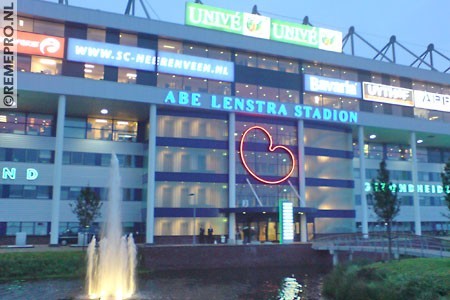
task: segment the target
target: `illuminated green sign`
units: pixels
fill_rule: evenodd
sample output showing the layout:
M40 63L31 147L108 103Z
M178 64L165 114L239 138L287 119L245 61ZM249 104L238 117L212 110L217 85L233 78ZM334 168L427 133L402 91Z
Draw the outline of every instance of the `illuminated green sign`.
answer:
M325 50L336 52L342 52L342 32L295 23L278 20L267 17L254 14L244 13L188 2L186 2L186 9L185 24L188 25L238 34L260 38L269 39L280 42L288 43Z
M442 185L432 184L418 184L415 186L412 184L401 183L399 184L392 183L390 187L391 191L395 193L396 189L398 193L413 193L415 190L419 193L430 194L441 194L443 193L450 194L450 186L445 186L445 190ZM383 190L386 188L386 184L382 183L375 183L375 187L376 191ZM370 182L365 182L365 192L372 192L372 187Z

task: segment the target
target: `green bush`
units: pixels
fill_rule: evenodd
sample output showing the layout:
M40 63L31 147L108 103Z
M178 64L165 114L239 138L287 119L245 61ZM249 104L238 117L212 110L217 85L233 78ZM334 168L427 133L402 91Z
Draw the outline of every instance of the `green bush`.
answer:
M439 300L450 299L450 259L407 259L388 263L379 263L368 265L344 265L336 267L332 272L325 277L323 288L323 295L329 299L341 300L346 299L385 300Z
M6 281L18 279L66 278L75 277L82 277L85 273L85 253L81 251L65 251L61 252L38 252L16 253L6 253L0 254L0 281Z

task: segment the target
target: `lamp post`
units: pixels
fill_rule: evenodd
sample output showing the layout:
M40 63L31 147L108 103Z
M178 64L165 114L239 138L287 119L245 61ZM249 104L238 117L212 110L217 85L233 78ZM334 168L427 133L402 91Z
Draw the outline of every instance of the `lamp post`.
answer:
M192 244L196 244L195 235L196 237L196 204L195 193L190 193L189 196L192 197L193 197L193 237Z

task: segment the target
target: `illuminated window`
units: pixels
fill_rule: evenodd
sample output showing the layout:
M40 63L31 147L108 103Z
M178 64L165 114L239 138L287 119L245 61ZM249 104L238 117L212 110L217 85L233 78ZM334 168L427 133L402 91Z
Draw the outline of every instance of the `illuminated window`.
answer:
M89 118L87 122L88 127L87 134L87 138L89 139L106 140L112 140L112 120L104 119L93 118Z
M137 35L135 34L120 33L120 44L123 45L132 46L136 47L137 45Z
M103 65L91 64L84 64L84 78L92 79L97 80L103 80L104 78L104 67Z
M160 51L178 53L182 53L183 51L183 46L182 42L175 41L162 39L159 39L158 42L158 50Z
M26 130L28 135L33 135L50 136L52 135L53 125L53 116L51 115L35 114L29 114L27 117L27 126Z
M137 138L137 132L138 124L137 122L129 121L120 121L116 120L114 121L113 134L113 140L115 141L128 142L136 142Z
M118 82L123 83L130 83L134 84L136 83L137 73L136 75L136 70L124 68L118 68Z
M49 75L57 75L61 74L61 72L62 60L53 58L36 56L32 56L31 59L31 72L44 74Z

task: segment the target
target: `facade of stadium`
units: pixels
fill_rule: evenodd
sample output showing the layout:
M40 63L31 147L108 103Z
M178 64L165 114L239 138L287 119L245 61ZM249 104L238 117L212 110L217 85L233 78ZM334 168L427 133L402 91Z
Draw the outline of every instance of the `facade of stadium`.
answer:
M376 177L380 161L385 159L392 180L398 187L402 205L393 229L421 234L449 230L449 221L442 213L449 212L442 197L448 188L442 186L440 175L444 164L450 157L450 78L448 74L383 62L272 40L38 1L20 1L18 8L18 108L0 110L0 168L2 172L0 190L0 236L11 236L19 232L40 236L50 236L50 244L58 244L58 233L79 224L69 205L76 200L82 187L90 186L106 201L110 159L113 153L118 155L123 192L123 225L126 231L141 234L147 243L186 242L203 227L234 240L248 234L252 241L266 242L280 240L279 219L280 203L293 203L294 240L305 241L322 234L382 231L385 225L379 222L371 207L370 180Z

